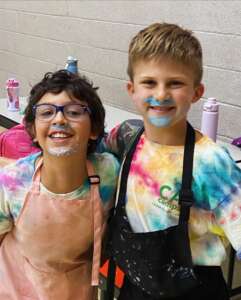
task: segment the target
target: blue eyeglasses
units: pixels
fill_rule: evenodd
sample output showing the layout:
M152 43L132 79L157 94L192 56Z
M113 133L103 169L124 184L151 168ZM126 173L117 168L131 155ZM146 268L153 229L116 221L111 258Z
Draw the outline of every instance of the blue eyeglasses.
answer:
M48 104L42 103L44 104L38 104L34 106L33 107L33 112L34 114L36 119L43 122L48 122L54 119L56 115L59 111L61 111L65 118L70 121L76 121L76 122L81 120L83 115L87 113L91 115L91 113L90 109L86 106L82 104L69 104L62 106L60 106L52 104Z

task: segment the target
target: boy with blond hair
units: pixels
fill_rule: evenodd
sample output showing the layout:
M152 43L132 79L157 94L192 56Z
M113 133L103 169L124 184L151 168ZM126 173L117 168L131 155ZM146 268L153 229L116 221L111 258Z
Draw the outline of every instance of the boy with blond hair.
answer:
M110 225L112 236L109 243L109 250L115 262L124 272L126 276L120 293L119 300L175 299L196 300L206 299L225 300L229 298L225 281L220 267L226 256L225 249L228 240L236 250L238 258L241 258L241 171L227 152L198 130L194 130L187 120L187 115L191 105L199 100L203 94L205 88L201 82L203 70L201 45L193 33L174 24L155 23L140 31L131 41L129 51L128 73L130 80L127 85L127 90L143 119L144 129L138 120L129 120L114 128L106 138L106 146L123 160L115 212Z

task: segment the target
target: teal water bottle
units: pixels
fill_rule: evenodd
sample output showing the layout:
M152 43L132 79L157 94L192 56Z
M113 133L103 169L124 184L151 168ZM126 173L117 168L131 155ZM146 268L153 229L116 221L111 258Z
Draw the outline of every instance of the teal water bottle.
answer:
M78 74L78 60L75 58L71 56L68 56L67 61L65 68L67 70L72 73L77 74Z

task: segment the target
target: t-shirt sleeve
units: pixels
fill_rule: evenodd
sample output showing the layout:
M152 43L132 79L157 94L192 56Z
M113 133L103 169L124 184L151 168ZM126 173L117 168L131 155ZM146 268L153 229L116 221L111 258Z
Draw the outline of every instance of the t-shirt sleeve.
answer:
M10 209L9 205L5 191L4 185L4 181L3 179L0 183L0 235L1 235L11 230L12 226L12 222ZM6 178L5 174L4 176L3 167L4 167L14 162L15 162L15 160L6 158L5 157L1 157L0 160L0 165L1 169L0 174L0 178Z
M37 156L36 154L20 159L0 169L0 235L4 234L12 229L13 224L17 218L20 212L27 192L31 184L32 177L34 170L34 163Z
M94 163L95 168L97 173L100 177L100 196L103 204L104 210L108 210L113 206L115 195L118 177L119 171L119 163L117 159L116 159L114 155L104 152L106 153L97 154L93 154L92 156L92 160Z
M0 186L0 235L10 231L12 227L12 220L10 212L9 204L6 198L4 191L4 187L2 186Z
M115 154L117 157L119 153L118 144L118 133L120 126L120 124L110 130L110 132L106 133L104 137L98 146L98 152L109 152Z
M213 211L216 220L218 224L222 229L235 250L237 251L237 257L241 260L241 170L238 166L233 160L227 151L221 152L215 158L215 166L219 181L217 186L219 198L218 204Z

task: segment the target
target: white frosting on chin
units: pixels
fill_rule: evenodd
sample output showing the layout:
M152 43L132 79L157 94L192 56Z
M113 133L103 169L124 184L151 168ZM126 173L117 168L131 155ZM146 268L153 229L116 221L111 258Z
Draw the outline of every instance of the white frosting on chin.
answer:
M53 155L54 156L60 157L61 156L68 156L77 152L77 149L75 149L72 147L52 147L48 149L49 154Z

